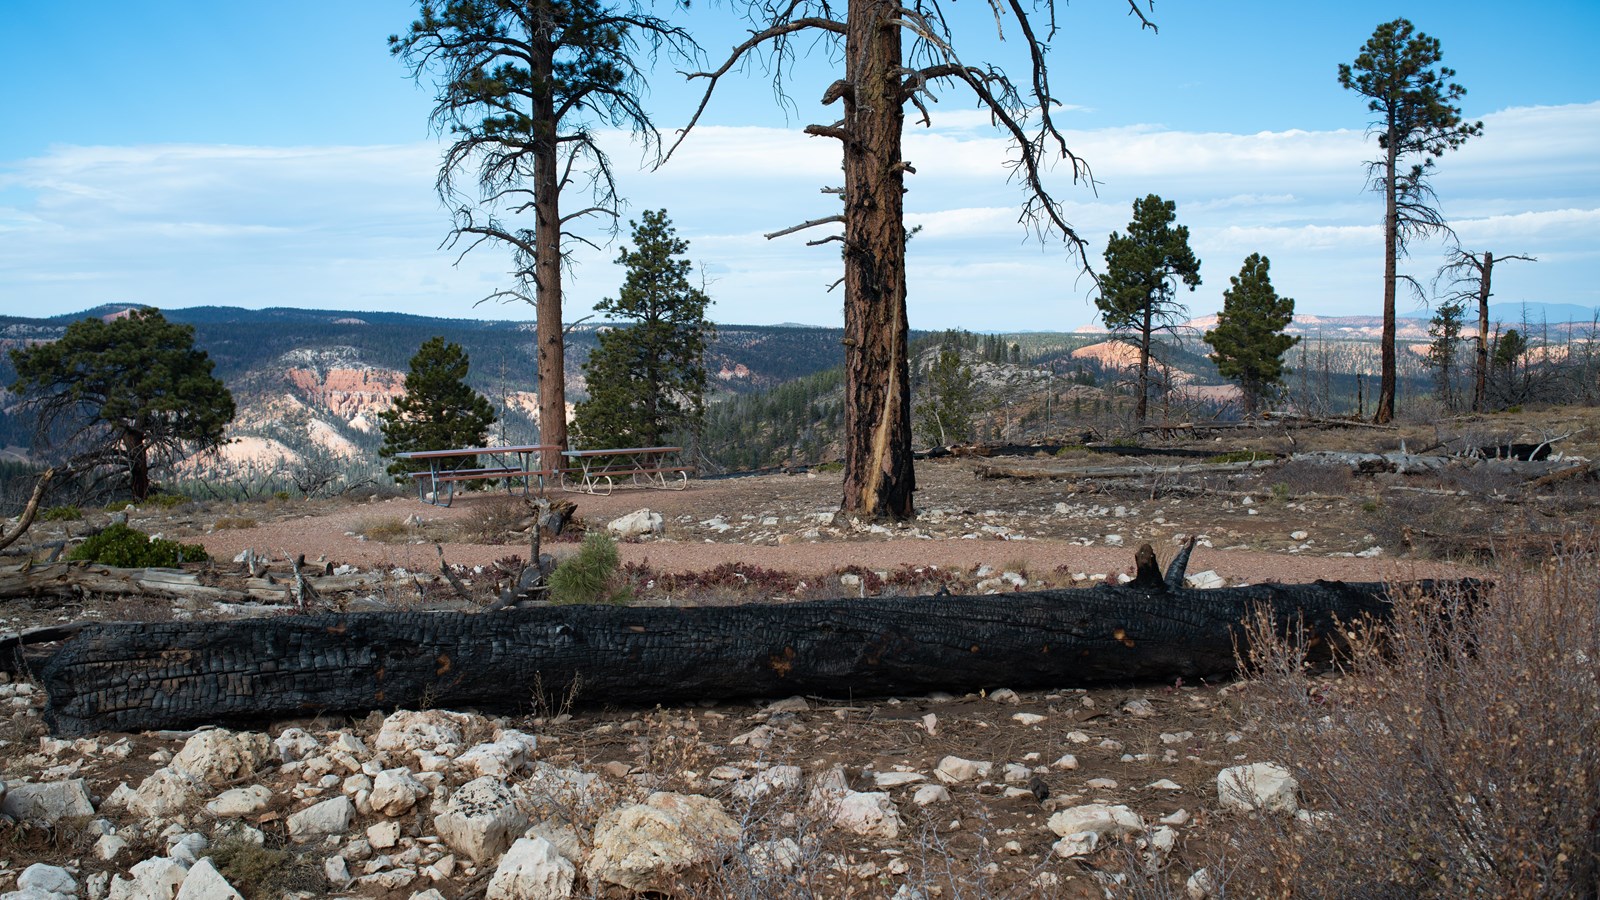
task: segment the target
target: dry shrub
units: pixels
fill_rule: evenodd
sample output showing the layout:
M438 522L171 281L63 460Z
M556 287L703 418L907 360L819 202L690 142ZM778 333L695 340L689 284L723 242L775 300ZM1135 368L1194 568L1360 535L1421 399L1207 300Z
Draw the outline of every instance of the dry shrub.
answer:
M400 518L391 516L364 518L357 523L354 530L369 540L381 542L397 542L409 540L415 535L415 529Z
M458 542L488 544L525 543L529 538L520 528L530 521L534 513L530 504L520 496L495 495L473 500L470 507L471 515L463 518L454 523L453 533L450 539Z
M1274 484L1285 484L1288 488L1288 498L1303 495L1349 496L1355 493L1355 476L1347 465L1326 465L1304 460L1289 460L1276 469L1268 472L1261 477L1261 481L1269 492Z
M1569 550L1530 569L1504 571L1496 585L1476 595L1398 600L1392 623L1349 626L1349 646L1335 675L1315 676L1295 644L1277 636L1265 622L1251 629L1251 651L1243 667L1254 679L1247 716L1272 745L1265 751L1295 771L1316 824L1268 815L1243 817L1234 833L1228 897L1595 897L1600 888L1600 555L1593 535L1582 550Z

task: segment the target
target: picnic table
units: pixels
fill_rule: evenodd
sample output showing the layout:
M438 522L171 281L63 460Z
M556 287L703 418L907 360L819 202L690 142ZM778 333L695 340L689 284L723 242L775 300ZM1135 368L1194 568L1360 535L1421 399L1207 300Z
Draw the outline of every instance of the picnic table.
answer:
M541 493L546 480L557 475L551 463L558 458L556 454L561 448L556 445L509 445L395 453L396 458L428 462L429 471L412 473L411 478L417 483L419 500L435 505L451 506L456 483L473 480L505 479L508 493L515 480L521 479L524 495L528 493L530 483L537 477ZM487 456L496 464L482 467L451 468L448 461ZM445 488L441 503L440 486Z
M663 446L562 451L569 464L561 470L561 483L564 490L609 495L619 482L647 488L682 490L686 488L691 467L674 463L672 458L681 453L682 447Z

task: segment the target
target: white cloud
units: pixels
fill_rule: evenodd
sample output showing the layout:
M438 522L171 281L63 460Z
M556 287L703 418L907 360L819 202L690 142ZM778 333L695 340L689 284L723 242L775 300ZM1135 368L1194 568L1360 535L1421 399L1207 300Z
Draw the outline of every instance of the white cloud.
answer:
M432 189L440 147L423 143L367 147L256 147L189 145L55 148L39 157L0 164L0 308L51 315L114 300L176 305L219 303L390 309L438 315L528 317L525 306L473 307L472 302L505 282L507 255L488 247L454 265L456 253L438 247L450 224ZM1365 190L1363 164L1376 145L1358 130L1196 134L1138 125L1070 133L1069 144L1093 165L1097 186L1073 185L1066 167L1056 166L1050 184L1097 265L1107 232L1125 229L1134 198L1153 192L1175 201L1204 261L1205 286L1186 298L1194 312L1212 312L1243 255L1259 251L1272 257L1275 282L1308 313L1372 312L1380 267L1379 198ZM716 127L697 130L668 165L652 173L632 169L639 152L623 134L604 137L630 205L626 215L664 206L692 245L690 258L710 265L715 316L722 321L837 323L841 297L824 289L839 275L838 245L804 246L827 228L766 241L763 234L839 211L839 199L818 189L840 183L838 142L784 129ZM919 172L908 179L908 223L925 226L910 250L911 321L919 327L1071 328L1087 320L1086 285L1060 242L1040 247L1017 221L1022 191L1006 180L1009 145L974 110L936 116L939 128L909 131L905 151ZM1499 293L1507 299L1593 302L1594 235L1600 215L1600 103L1504 110L1485 117L1486 135L1440 161L1434 184L1463 241L1500 251L1534 253L1542 262L1507 272ZM614 248L577 251L568 310L574 319L619 284ZM1441 247L1419 244L1406 268L1424 279L1431 275Z

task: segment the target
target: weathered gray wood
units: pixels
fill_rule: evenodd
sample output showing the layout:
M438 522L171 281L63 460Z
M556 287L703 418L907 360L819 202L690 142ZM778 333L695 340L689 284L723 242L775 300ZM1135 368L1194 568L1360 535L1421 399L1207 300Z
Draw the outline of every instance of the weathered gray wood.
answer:
M689 608L582 606L518 609L492 614L409 613L296 616L230 621L88 626L60 650L40 672L50 698L47 720L56 733L167 728L193 724L427 705L517 711L532 707L535 685L559 698L574 686L579 703L649 704L724 697L811 694L860 697L991 687L1061 687L1117 681L1193 678L1232 671L1239 623L1256 607L1268 608L1282 623L1301 616L1316 641L1333 632L1333 622L1388 612L1387 585L1320 582L1308 585L1265 585L1206 591L1112 587L985 596L843 599L772 605ZM1421 581L1405 588L1433 592L1442 586Z

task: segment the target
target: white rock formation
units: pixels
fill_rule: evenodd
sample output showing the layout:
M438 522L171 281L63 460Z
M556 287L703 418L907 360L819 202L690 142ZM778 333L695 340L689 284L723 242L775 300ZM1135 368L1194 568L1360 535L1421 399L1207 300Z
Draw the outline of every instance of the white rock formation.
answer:
M1293 815L1298 809L1298 783L1285 767L1272 763L1255 763L1223 769L1216 778L1220 804L1225 808L1247 811L1259 809Z
M409 812L421 798L428 795L429 790L415 778L408 768L394 768L381 771L376 775L367 801L375 813L387 816L400 816Z
M613 520L606 525L607 531L616 537L624 539L662 533L663 529L663 516L646 508L642 508Z
M330 835L338 835L347 832L355 813L354 805L348 797L340 796L316 804L291 815L287 823L290 837L299 841Z
M493 777L481 777L466 783L450 797L443 811L434 818L435 829L448 847L481 865L492 861L506 851L527 824L527 817L519 810L515 793L506 785Z
M1069 857L1087 855L1097 849L1102 839L1143 833L1146 828L1141 817L1125 805L1087 804L1059 811L1051 816L1048 822L1049 829L1062 838L1052 849L1058 856Z
M242 900L242 896L233 888L215 867L208 857L198 861L191 866L176 896L176 900Z
M487 889L486 900L566 900L572 896L576 873L573 863L561 855L553 844L542 838L519 838L501 859Z
M85 782L82 778L55 782L11 784L0 799L0 812L19 820L52 824L63 818L94 815L94 808Z
M268 757L270 742L265 734L250 732L232 732L225 729L209 729L193 735L171 761L171 767L188 773L198 780L213 785L219 785L254 775L257 769Z
M594 832L593 850L586 864L586 874L591 881L613 884L635 891L659 890L670 893L674 877L688 869L725 859L739 839L740 829L716 800L704 796L657 792L643 802L611 810L602 816Z
M492 776L504 779L508 778L525 766L537 747L536 738L523 732L509 729L498 733L494 741L477 745L460 755L455 763L474 777Z
M857 835L893 840L897 838L903 823L893 802L887 793L850 791L840 798L832 812L833 820L836 825Z

